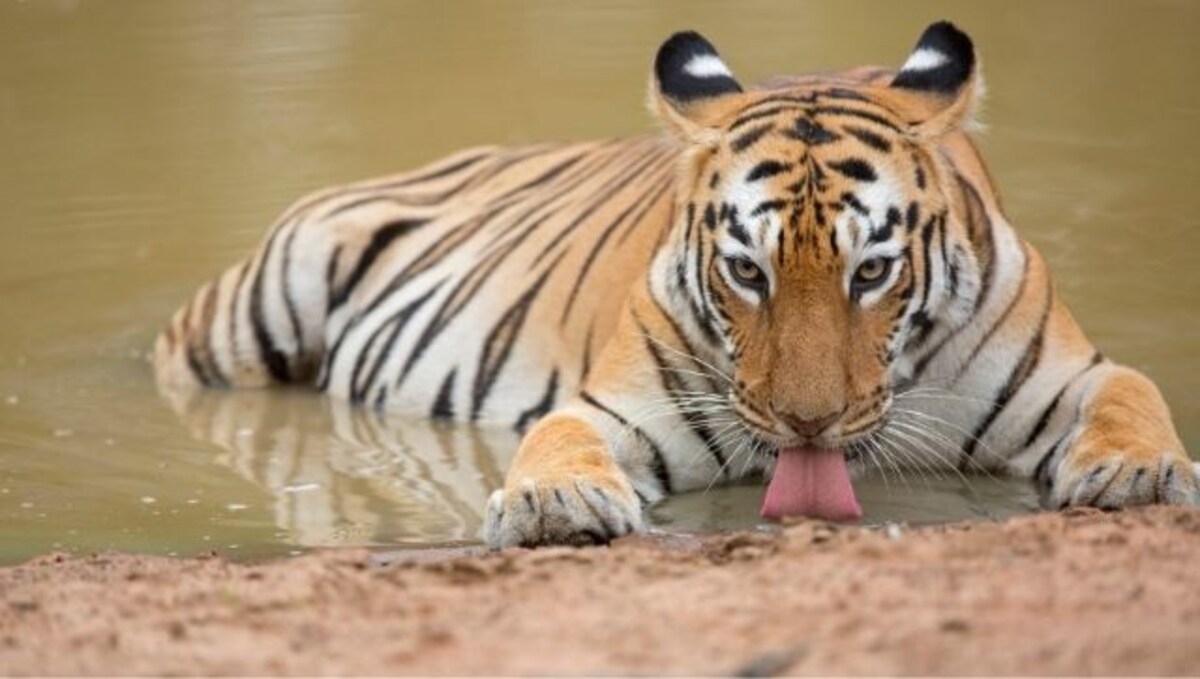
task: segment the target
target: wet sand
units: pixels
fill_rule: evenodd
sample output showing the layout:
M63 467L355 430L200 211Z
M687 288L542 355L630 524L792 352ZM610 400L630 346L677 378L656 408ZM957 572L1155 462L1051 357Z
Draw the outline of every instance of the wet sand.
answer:
M0 571L0 669L9 674L600 674L629 673L763 676L779 674L1194 674L1200 667L1200 510L1154 508L1118 513L1085 510L939 527L866 529L803 521L776 532L709 536L656 536L622 540L608 548L520 550L488 555L473 547L398 553L327 552L260 564L235 564L216 556L188 560L111 554L78 559L52 555Z

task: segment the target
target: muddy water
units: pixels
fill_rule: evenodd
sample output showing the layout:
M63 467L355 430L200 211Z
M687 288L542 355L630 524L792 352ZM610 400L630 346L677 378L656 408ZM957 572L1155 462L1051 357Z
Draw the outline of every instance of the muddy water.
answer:
M483 500L500 479L516 443L514 435L370 415L304 392L210 393L172 404L155 394L144 355L159 325L196 286L246 252L287 202L314 188L402 169L468 144L611 136L648 129L642 105L647 63L661 38L678 28L694 27L710 35L744 79L863 63L898 63L926 22L948 16L972 32L984 55L990 91L984 147L1013 220L1049 259L1077 315L1104 352L1148 371L1163 387L1191 451L1200 449L1200 268L1194 264L1200 240L1200 88L1194 88L1200 5L1177 2L1015 2L944 6L931 3L570 3L358 3L3 1L0 7L0 562L51 549L85 551L109 548L189 555L207 549L254 557L324 545L439 543L476 540ZM871 520L933 521L1028 511L1033 498L1022 482L920 478L867 479L859 489ZM653 513L660 526L689 530L753 525L759 489L743 487L678 498Z

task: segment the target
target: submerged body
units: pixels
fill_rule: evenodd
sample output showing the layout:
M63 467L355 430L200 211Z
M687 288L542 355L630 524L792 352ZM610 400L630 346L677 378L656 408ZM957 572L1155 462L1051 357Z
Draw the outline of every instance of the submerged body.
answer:
M1048 505L1195 502L1196 479L1159 393L1143 375L1105 359L1090 345L1055 293L1043 260L1008 226L986 171L966 131L978 81L970 40L945 23L931 28L900 72L865 69L830 76L782 79L745 93L702 37L678 34L658 54L653 104L672 136L529 148L468 150L409 174L338 189L303 200L285 214L253 256L201 290L158 340L154 359L160 382L171 387L252 386L301 381L366 406L513 426L527 434L505 486L490 502L487 536L493 545L599 541L639 528L644 505L670 494L779 468L763 511L787 515L841 482L838 464L810 464L811 449L840 450L852 466L1000 469L1036 477ZM848 513L852 499L838 491L819 514ZM802 468L821 475L816 489L794 490Z

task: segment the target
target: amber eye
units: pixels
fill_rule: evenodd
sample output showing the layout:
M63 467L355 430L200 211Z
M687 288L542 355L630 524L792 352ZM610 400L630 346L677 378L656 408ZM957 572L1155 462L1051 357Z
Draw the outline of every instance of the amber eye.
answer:
M881 257L877 257L866 260L859 266L854 275L854 285L861 290L869 289L878 285L884 281L892 266L892 260Z
M761 290L766 287L766 277L762 270L754 263L748 259L738 258L728 258L727 263L730 271L735 281L744 286L749 288Z

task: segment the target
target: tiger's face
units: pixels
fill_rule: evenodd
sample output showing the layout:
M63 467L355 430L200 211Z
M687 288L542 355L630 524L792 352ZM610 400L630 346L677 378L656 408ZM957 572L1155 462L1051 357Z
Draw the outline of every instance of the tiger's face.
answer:
M950 326L967 316L977 285L970 245L953 215L936 144L958 122L935 118L967 111L962 92L973 74L973 55L954 52L955 36L926 34L909 63L937 68L965 59L971 62L943 78L962 80L947 95L944 81L933 94L920 87L904 87L906 69L884 86L826 79L797 79L778 89L743 93L710 45L694 34L679 34L665 45L656 65L659 92L673 87L677 96L659 98L660 114L688 143L679 180L679 202L685 222L677 226L671 255L696 274L679 278L714 332L733 369L730 404L753 433L778 447L846 448L882 425L896 385L904 380L935 325ZM907 80L926 84L914 70Z

